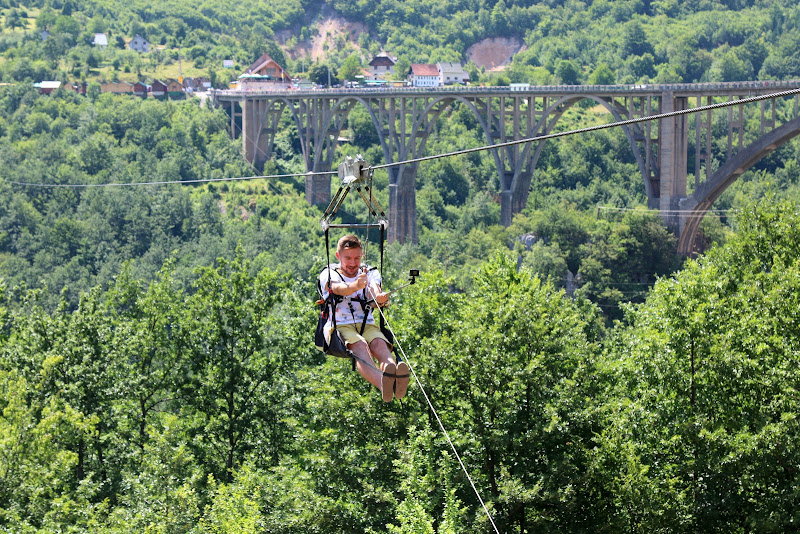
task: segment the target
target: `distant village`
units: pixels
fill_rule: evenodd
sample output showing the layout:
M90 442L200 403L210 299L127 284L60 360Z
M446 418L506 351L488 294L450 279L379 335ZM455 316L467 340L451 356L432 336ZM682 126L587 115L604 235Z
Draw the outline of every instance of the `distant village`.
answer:
M471 79L460 63L412 64L403 80L397 80L395 68L398 59L384 52L373 57L368 66L355 76L356 80L344 82L346 87L364 86L369 87L394 86L407 87L437 87L456 84L468 84ZM312 89L317 87L307 81L293 78L275 61L266 52L231 84L231 89L247 91L252 90L273 90L277 88L294 89Z
M397 58L386 53L378 53L355 79L343 82L345 87L437 87L456 84L470 84L469 76L460 63L412 64L402 80L397 80L396 72ZM185 98L187 94L212 90L211 80L201 77L182 77L178 79L155 79L147 83L139 82L115 81L100 83L100 93L130 94L141 97L172 99ZM230 89L243 91L309 89L319 88L308 81L290 76L285 69L265 53L229 84ZM44 80L34 84L40 93L47 94L60 89L74 91L85 95L88 86L87 82L71 83L66 81ZM126 45L128 49L143 53L150 52L150 42L136 34ZM106 34L100 33L94 36L94 45L101 48L109 46ZM224 66L232 68L233 61L226 61ZM42 32L41 39L49 38L47 32Z

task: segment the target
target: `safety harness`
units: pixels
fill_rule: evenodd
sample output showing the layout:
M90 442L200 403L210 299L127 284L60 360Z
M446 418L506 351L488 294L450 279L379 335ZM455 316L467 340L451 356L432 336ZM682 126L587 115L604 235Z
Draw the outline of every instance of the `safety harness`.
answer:
M329 231L326 227L325 234L325 243L328 274L327 278L329 286L326 293L318 278L317 287L320 298L317 302L320 306L320 315L315 336L315 344L324 353L335 357L353 358L353 369L358 358L353 352L349 350L338 332L336 325L336 308L342 301L347 300L347 305L355 324L355 317L356 313L354 303L360 306L364 316L359 329L359 335L363 333L373 307L374 300L367 298L366 289L362 290L362 297L345 297L334 293L330 288L332 277L332 272L337 274L342 282L346 281L339 268L333 268L330 259L330 242ZM379 323L380 330L389 342L390 349L394 350L394 339L391 332L386 327L382 314ZM385 236L383 226L381 226L380 253L380 262L382 268ZM331 333L326 337L325 329L330 323Z

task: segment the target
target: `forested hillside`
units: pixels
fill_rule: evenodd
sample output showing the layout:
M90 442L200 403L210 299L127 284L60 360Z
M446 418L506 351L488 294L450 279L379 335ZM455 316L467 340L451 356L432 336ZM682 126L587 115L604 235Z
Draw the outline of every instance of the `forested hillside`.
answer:
M403 401L386 402L343 361L324 357L311 344L317 317L315 279L325 260L319 209L305 203L302 178L238 180L256 175L226 131L226 115L193 99L165 101L91 92L38 94L32 82L53 78L89 82L173 75L205 75L222 85L266 50L295 73L328 64L339 74L382 49L410 62L464 61L468 46L498 36L519 39L520 49L502 72L468 65L475 83L636 83L800 77L800 8L790 2L566 1L183 2L33 1L0 0L0 446L0 530L12 532L220 532L483 533L493 529L422 393L423 385L501 532L787 532L800 522L798 429L800 250L800 144L787 142L735 181L703 222L700 257L677 257L675 237L646 206L646 194L626 137L614 128L545 143L526 206L509 227L500 226L499 181L489 155L477 153L421 163L417 176L418 242L387 247L386 287L402 285L411 267L422 271L419 283L394 295L387 317L417 377ZM425 150L432 155L486 144L472 114L456 104L438 120ZM349 115L338 157L360 153L372 164L383 161L367 112L356 107ZM263 174L304 173L296 129L287 117ZM605 111L578 104L558 124L564 129L609 121ZM320 21L338 17L365 25L368 31L352 36L320 36ZM343 204L341 221L364 221L364 204L356 197ZM124 41L139 33L157 46L147 55L124 49ZM388 175L378 170L374 187L380 203L388 207ZM327 38L322 59L311 60L306 44ZM110 47L102 51L90 44L94 32L108 32ZM376 236L370 236L367 262L377 264ZM223 59L235 59L236 69L222 69ZM193 181L185 184L136 185L164 181Z
M410 64L446 61L469 63L467 48L486 39L497 37L511 38L520 44L505 72L488 72L476 63L467 64L473 83L494 83L505 80L536 83L645 83L786 79L800 76L800 7L788 0L746 0L683 2L675 0L551 0L539 2L524 0L405 1L275 0L268 2L184 2L169 0L161 2L98 0L7 0L1 3L3 31L0 41L0 76L3 82L54 79L76 81L152 79L161 76L207 76L222 86L266 51L294 74L308 72L316 62L353 77L381 49L398 57L398 71L404 76ZM323 23L333 17L363 25L360 31L331 33ZM154 49L145 55L126 49L126 42L138 34L150 42ZM96 32L108 34L107 50L91 45ZM234 60L235 69L223 69L223 60ZM315 42L322 54L311 54ZM51 36L43 40L39 32L45 30Z

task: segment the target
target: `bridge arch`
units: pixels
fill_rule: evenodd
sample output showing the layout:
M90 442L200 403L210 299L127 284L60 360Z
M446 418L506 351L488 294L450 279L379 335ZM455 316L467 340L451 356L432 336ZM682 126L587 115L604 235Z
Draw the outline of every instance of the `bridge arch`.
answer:
M294 122L298 132L300 146L305 163L310 161L311 148L309 143L304 140L302 134L303 128L302 121L291 99L283 96L275 96L250 101L244 100L247 104L247 108L242 110L243 121L251 119L254 123L253 127L242 124L243 135L245 135L245 153L252 151L252 163L257 169L262 169L267 160L271 157L274 146L274 139L278 123L288 108L291 118ZM251 132L249 138L246 131Z
M411 142L408 146L417 146L416 153L407 152L406 154L401 155L401 159L410 159L421 156L425 144L430 134L431 129L436 120L446 107L456 102L466 105L475 117L488 143L492 143L491 126L486 122L474 103L462 96L454 95L449 95L443 97L434 99L426 105L421 113L415 118L412 129ZM502 168L502 160L496 149L491 150L495 163L498 168ZM421 137L420 145L415 145L417 137Z
M715 201L736 179L764 157L793 138L800 134L800 117L796 117L770 132L763 135L750 145L729 159L721 166L689 196L680 201L680 210L688 213L681 213L678 252L689 256L693 251L693 246L700 223Z
M613 104L613 100L608 100L592 95L583 94L581 95L570 95L561 98L544 110L542 116L529 133L528 137L550 134L553 128L565 111L582 100L589 99L601 105L612 114L616 122L627 120L632 117L621 114L618 107ZM529 172L525 173L519 171L515 173L511 186L513 195L517 199L519 210L523 207L527 199L533 174L544 146L544 142L537 142L530 164ZM639 148L634 133L630 125L626 125L622 127L630 145L644 182L648 199L658 195L653 189L648 166ZM523 155L522 161L528 161L533 143L527 143Z

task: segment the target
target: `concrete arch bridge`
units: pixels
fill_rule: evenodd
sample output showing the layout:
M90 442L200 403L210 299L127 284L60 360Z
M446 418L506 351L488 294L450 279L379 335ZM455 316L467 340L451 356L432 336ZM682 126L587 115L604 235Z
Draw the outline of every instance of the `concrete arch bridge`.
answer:
M274 141L282 116L288 113L296 126L307 172L325 172L335 169L334 152L349 113L358 106L365 109L374 124L386 164L423 157L436 120L459 102L473 113L488 145L500 145L506 142L551 133L566 109L587 98L607 109L615 122L800 88L800 80L786 82L747 82L653 85L406 88L249 91L215 91L213 101L228 112L230 135L241 138L244 156L260 170L272 155ZM692 254L699 223L721 193L739 176L767 154L800 133L799 97L795 95L622 126L640 171L651 209L660 209L664 221L679 236L679 253ZM510 225L513 215L524 208L544 141L489 149L501 182L501 223ZM415 183L418 163L389 167L389 241L416 240ZM306 178L306 199L313 204L328 204L331 192L330 177L316 176ZM690 163L694 172L691 180L688 172Z

